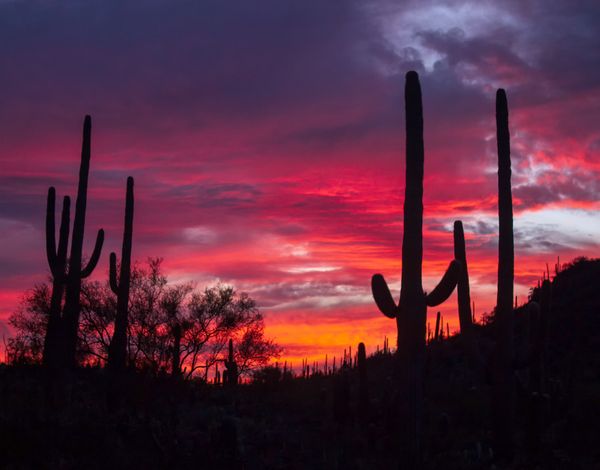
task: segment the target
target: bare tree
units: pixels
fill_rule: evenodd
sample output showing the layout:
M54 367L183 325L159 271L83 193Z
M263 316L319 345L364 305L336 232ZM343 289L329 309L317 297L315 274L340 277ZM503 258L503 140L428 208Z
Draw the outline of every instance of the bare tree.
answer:
M253 369L280 355L282 349L264 337L264 322L254 300L244 293L237 294L233 287L220 285L197 291L192 283L170 284L161 269L161 258L150 258L144 266L136 264L132 270L128 315L128 366L154 374L168 374L188 378L205 371L223 358L222 354L229 339L234 339L236 346L235 358L239 365L241 374L247 374ZM81 293L81 311L77 357L80 363L106 363L116 315L116 299L107 282L83 281ZM40 362L50 303L51 290L47 284L40 284L27 293L18 311L14 313L9 322L17 332L16 336L8 340L9 355L19 362Z
M222 358L222 354L230 338L235 339L235 343L240 345L236 354L236 359L242 366L239 372L247 372L252 368L265 363L273 357L278 357L282 351L273 342L264 338L264 322L254 300L244 293L237 294L233 287L219 285L211 288L207 288L201 293L193 293L187 311L187 327L182 338L182 363L188 364L187 377L191 376L197 369L209 367Z
M248 375L253 371L268 364L271 359L280 357L283 349L273 341L264 337L264 326L262 318L256 321L248 327L243 332L238 343L237 350L235 354L238 365L240 375Z

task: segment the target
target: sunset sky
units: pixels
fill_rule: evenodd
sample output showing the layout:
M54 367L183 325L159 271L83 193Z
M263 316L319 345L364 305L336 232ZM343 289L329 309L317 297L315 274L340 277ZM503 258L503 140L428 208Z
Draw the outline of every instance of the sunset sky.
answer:
M425 135L424 287L431 290L452 257L452 221L464 221L472 292L478 318L495 303L497 247L496 166L494 95L497 87L507 88L510 110L516 255L516 293L523 300L547 263L600 254L600 8L598 1L365 1L285 0L143 1L0 0L0 335L10 333L5 322L25 290L49 277L44 248L44 215L48 186L56 186L58 197L76 194L83 115L92 114L92 156L84 251L89 255L97 228L105 228L107 238L95 279L107 278L109 251L120 251L126 177L131 174L137 183L133 257L161 256L171 281L195 280L201 287L225 282L255 297L266 319L267 333L286 348L286 358L340 355L344 348L364 340L370 352L387 335L395 339L395 323L378 312L370 293L370 275L381 271L399 294L404 182L403 75L412 68L420 73L424 103ZM441 308L452 329L457 327L455 294Z

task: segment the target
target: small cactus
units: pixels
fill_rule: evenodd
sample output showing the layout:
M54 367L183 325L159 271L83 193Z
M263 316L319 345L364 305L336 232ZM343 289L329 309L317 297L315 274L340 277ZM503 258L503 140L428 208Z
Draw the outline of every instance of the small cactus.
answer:
M218 385L221 381L221 376L218 365L218 361L216 364L215 362L215 372L214 379L213 383Z
M233 346L233 340L230 338L228 348L228 359L224 361L226 369L224 372L224 383L231 387L235 387L238 383L238 366L235 360Z

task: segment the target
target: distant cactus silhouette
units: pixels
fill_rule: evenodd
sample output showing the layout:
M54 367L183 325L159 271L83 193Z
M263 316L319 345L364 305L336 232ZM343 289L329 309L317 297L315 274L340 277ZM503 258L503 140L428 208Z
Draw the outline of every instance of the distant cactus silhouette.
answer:
M436 315L436 321L435 330L434 339L437 343L440 339L440 329L441 313L439 310Z
M496 319L496 348L494 353L493 380L493 414L495 449L497 456L502 459L511 459L514 451L514 420L515 398L513 364L514 349L513 326L514 252L511 180L510 137L508 122L508 106L505 90L499 89L496 95L496 113L498 164L498 201L499 223L499 250Z
M62 351L56 355L61 358L56 361L70 368L76 367L76 351L78 336L80 304L81 281L92 273L98 263L104 239L104 232L101 228L98 232L93 252L86 266L82 270L82 255L87 195L91 140L91 116L86 116L84 120L81 159L78 187L69 261L69 265L65 282L65 301L60 322L60 338L59 343ZM52 247L52 239L47 230L47 246Z
M215 373L213 383L218 385L219 384L221 383L221 375L218 366L218 362L216 362L215 365Z
M366 349L364 343L360 342L358 346L358 352L357 357L359 382L358 399L358 414L360 422L364 424L367 422L369 410L369 393L368 388L367 365Z
M55 202L56 194L54 186L48 189L46 219L46 250L48 262L52 276L52 292L46 333L44 341L43 356L43 366L54 368L59 365L62 327L61 313L62 303L67 274L66 269L68 239L70 226L70 198L66 195L63 200L58 249L56 248L55 227Z
M224 361L226 369L223 374L223 380L225 384L231 387L235 387L238 382L238 366L235 361L233 347L233 340L230 338L228 348L228 359Z
M115 252L110 253L109 276L111 289L117 296L117 310L115 320L115 326L113 336L109 347L108 364L111 369L115 371L121 371L126 367L127 349L128 309L131 270L131 259L133 226L134 206L134 179L128 176L127 180L125 214L123 239L122 248L122 255L119 278L117 280L117 261Z
M409 430L404 437L408 446L407 468L419 467L421 458L421 445L423 402L423 376L425 345L426 314L427 306L437 306L448 298L456 286L461 265L456 260L452 261L439 284L430 294L423 292L422 276L423 236L422 232L423 218L423 186L424 162L423 124L421 90L417 72L411 71L406 74L405 97L406 121L406 179L404 209L404 231L402 247L402 281L399 305L396 304L382 275L376 273L372 278L372 289L375 302L382 313L388 317L396 319L398 334L397 344L399 361L401 366L400 392L404 394L400 419L404 422L405 429Z

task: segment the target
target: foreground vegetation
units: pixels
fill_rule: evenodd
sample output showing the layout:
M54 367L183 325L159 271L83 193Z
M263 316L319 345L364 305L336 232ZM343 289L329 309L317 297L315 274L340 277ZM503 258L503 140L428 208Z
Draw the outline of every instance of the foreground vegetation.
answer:
M394 354L382 351L366 359L367 400L361 399L359 367L344 367L333 374L314 373L307 378L295 377L272 365L259 371L253 383L228 386L206 383L201 378L186 381L137 373L126 376L118 407L111 409L107 400L109 384L107 370L95 367L80 368L68 379L68 385L48 390L43 368L36 366L0 366L0 468L122 468L134 465L140 468L238 468L257 469L324 468L394 468L402 456L398 454L396 407L393 383ZM600 260L579 260L565 267L552 279L553 301L549 324L545 379L539 443L535 441L529 362L531 311L527 304L514 311L517 360L516 457L506 468L598 468L600 453L596 445L600 436L597 415L600 398L600 314ZM484 368L481 375L474 374L458 335L429 343L426 354L424 425L424 468L475 469L493 468L489 366ZM491 315L486 325L474 324L474 335L487 363L493 346L495 324ZM541 290L536 287L530 292L533 301L540 298Z

